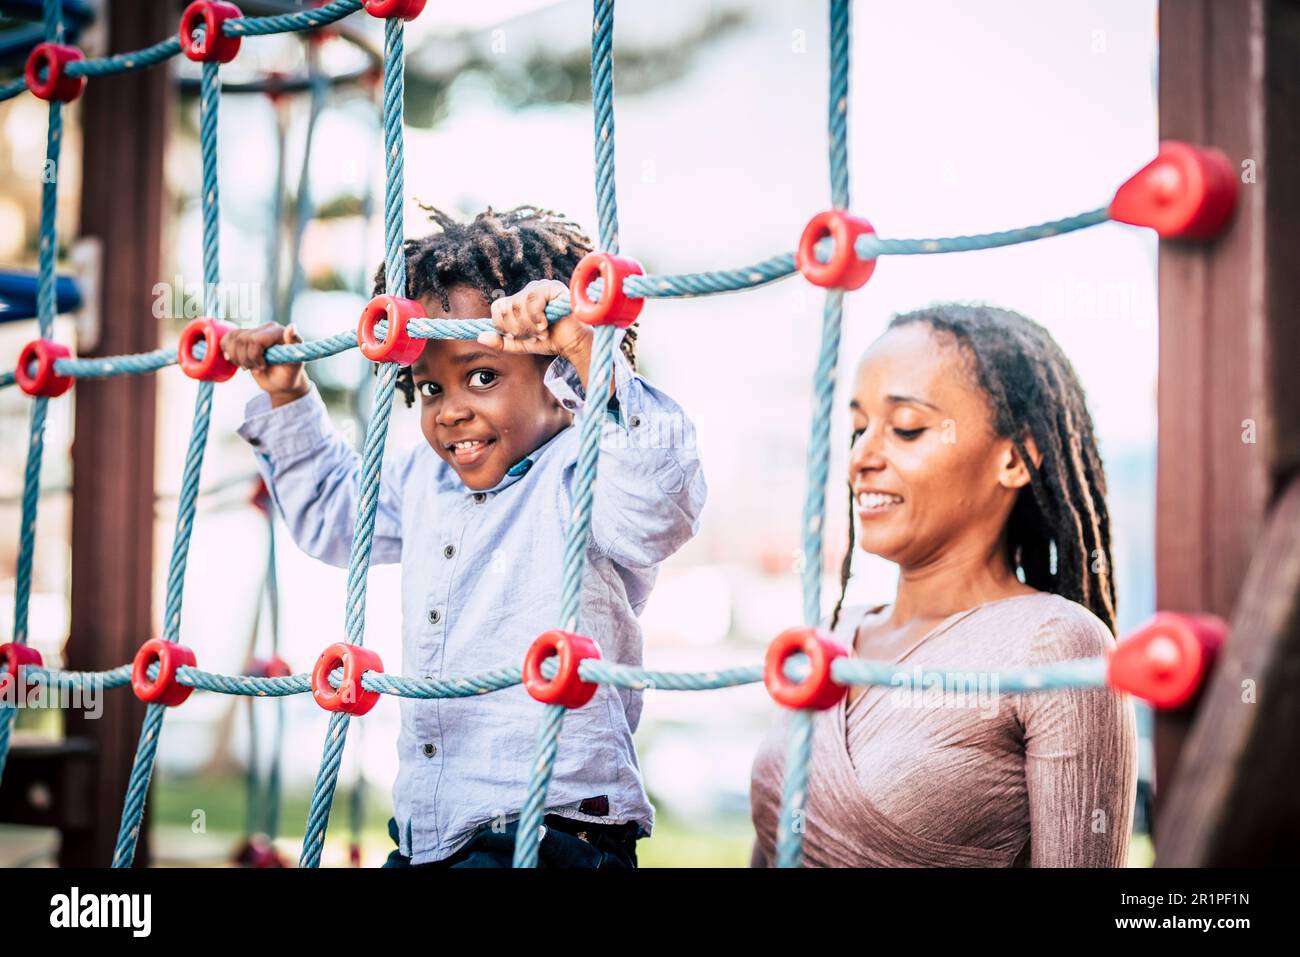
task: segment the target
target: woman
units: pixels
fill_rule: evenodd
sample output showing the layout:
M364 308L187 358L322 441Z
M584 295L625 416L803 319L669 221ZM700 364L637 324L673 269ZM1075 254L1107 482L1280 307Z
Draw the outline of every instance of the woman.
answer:
M856 656L896 663L900 670L957 671L969 682L970 694L854 686L836 707L817 713L806 803L796 825L802 826L804 866L1125 866L1136 792L1136 724L1132 699L1105 689L996 694L997 672L1104 654L1114 643L1115 597L1104 473L1083 391L1068 360L1045 330L1018 314L997 308L943 304L895 317L858 366L850 404L854 431L849 467L851 540L841 568L841 598L824 625ZM774 865L789 715L787 711L765 739L752 767L753 867ZM892 605L843 607L856 527L862 549L896 563L901 574Z

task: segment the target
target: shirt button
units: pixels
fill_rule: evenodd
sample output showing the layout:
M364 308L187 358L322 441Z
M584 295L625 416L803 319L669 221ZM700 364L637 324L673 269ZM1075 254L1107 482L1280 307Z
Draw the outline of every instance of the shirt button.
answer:
M428 619L431 624L437 624L441 619L441 612L437 609L433 609L428 614Z
M639 416L634 415L630 417L629 423L631 427L635 427L639 426L641 420Z
M486 493L478 492L473 495L474 502L478 504L482 504L486 499Z
M431 757L435 755L437 751L436 745L432 743L425 743L422 747L423 752L426 757Z
M260 446L261 442L259 438L251 438L249 441L250 445L255 446Z
M449 544L444 547L443 551L444 557L449 558L453 557L455 553L455 549L454 545Z
M571 399L566 398L562 402L563 406L568 409L572 410L576 408L576 403Z

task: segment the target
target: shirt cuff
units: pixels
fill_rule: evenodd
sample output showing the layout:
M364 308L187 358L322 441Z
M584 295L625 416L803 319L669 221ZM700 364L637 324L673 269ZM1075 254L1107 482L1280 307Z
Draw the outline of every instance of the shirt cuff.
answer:
M269 395L261 391L246 404L244 421L236 432L260 453L266 456L274 463L303 454L319 446L333 428L324 402L315 384L311 382L308 392L300 398L276 408L272 408Z
M635 382L645 380L633 370L626 356L620 347L624 330L620 331L613 344L613 371L615 383L614 394L607 404L608 415L615 422L621 425L637 412L639 404ZM586 398L585 391L576 367L564 356L556 356L544 375L544 384L556 397L565 409L579 415L585 406Z

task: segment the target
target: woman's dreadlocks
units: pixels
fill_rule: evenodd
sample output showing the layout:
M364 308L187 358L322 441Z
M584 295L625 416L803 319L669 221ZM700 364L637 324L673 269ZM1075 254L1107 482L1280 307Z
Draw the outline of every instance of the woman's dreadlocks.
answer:
M422 238L405 240L407 296L413 299L436 295L444 310L450 311L449 288L463 285L479 291L489 302L518 292L532 280L556 279L567 283L580 259L593 249L591 241L576 224L558 213L532 206L521 206L499 213L489 207L464 224L439 209L422 205L439 229ZM415 392L410 367L400 369L397 380L408 407L414 404ZM620 347L634 370L637 327L635 323L626 330ZM385 269L382 262L376 271L372 296L385 292Z
M1031 587L1061 595L1086 606L1115 633L1116 605L1105 475L1083 390L1067 357L1045 329L1020 314L999 308L944 303L893 317L886 330L921 322L951 337L973 358L979 384L990 398L996 434L1011 439L1032 476L1029 488L1022 489L1007 522L1008 560ZM850 491L849 545L841 566L841 593L832 615L832 629L838 622L848 581L855 536L852 495ZM1020 438L1027 429L1042 455L1041 467L1035 468Z

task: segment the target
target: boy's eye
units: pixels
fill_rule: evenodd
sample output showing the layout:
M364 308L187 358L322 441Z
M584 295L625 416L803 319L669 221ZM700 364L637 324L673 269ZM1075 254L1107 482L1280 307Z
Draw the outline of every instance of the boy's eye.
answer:
M436 384L428 381L424 381L417 384L417 390L421 396L428 397L435 397L437 388Z
M471 374L471 382L474 382L474 377L481 376L486 376L488 377L487 381L478 383L482 385L489 385L497 378L498 374L491 370L482 369L484 370L477 370Z

